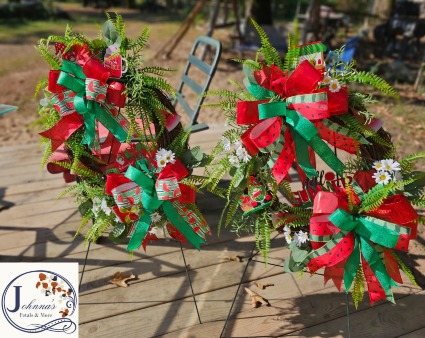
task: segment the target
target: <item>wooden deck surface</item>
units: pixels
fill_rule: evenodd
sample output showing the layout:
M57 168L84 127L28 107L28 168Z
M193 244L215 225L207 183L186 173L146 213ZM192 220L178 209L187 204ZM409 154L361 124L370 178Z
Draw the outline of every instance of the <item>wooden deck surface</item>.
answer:
M324 287L322 275L299 277L284 273L280 266L288 255L281 238L274 239L268 265L254 261L249 264L240 291L236 291L254 243L253 236L237 237L226 228L217 237L217 224L223 202L212 196L206 194L196 197L214 233L199 252L186 245L184 251L202 323L199 324L179 245L175 242L163 240L149 245L146 254L142 249L136 253L132 262L123 245L115 245L105 239L91 245L80 293L80 337L124 337L128 338L163 337L219 337L234 297L236 302L222 337L348 337L345 293L329 285ZM73 238L81 219L71 198L56 199L66 186L60 175L51 175L44 169L40 169L41 151L36 144L0 148L0 258L2 262L25 261L79 262L81 271L87 249L81 236ZM356 311L350 300L350 337L425 337L425 292L420 288L412 285L407 279L405 285L394 290L397 303L380 302L372 308L365 300ZM221 131L219 127L212 127L210 130L192 135L191 146L198 145L207 150L211 148ZM133 272L137 277L128 288L122 288L106 283L116 271ZM268 300L271 305L253 308L244 287L248 287ZM275 285L261 291L253 282L271 283ZM243 256L242 262L225 260L226 256ZM419 265L425 265L425 255L419 255L415 261ZM418 240L423 244L424 233L421 227Z

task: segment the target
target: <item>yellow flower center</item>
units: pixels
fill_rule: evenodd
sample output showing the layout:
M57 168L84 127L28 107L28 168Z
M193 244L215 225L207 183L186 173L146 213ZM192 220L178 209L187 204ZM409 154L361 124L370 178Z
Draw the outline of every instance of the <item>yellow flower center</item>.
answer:
M384 181L385 180L387 176L385 175L380 175L380 180Z

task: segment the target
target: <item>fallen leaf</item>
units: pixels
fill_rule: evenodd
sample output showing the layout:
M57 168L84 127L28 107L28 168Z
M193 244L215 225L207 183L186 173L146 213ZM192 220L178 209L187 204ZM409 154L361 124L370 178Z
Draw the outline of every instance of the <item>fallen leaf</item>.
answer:
M255 308L259 307L258 306L258 304L260 304L259 306L263 305L270 306L270 303L265 299L264 298L248 288L245 287L245 291L250 295L252 303L252 307Z
M225 260L238 262L242 262L242 257L238 256L223 256L221 259Z
M133 273L125 274L121 272L116 272L112 277L112 279L107 282L122 287L128 287L128 284L125 282L132 279L135 279L135 275Z
M274 284L272 283L263 283L265 284L256 282L254 284L259 288L263 290L270 286L274 286Z

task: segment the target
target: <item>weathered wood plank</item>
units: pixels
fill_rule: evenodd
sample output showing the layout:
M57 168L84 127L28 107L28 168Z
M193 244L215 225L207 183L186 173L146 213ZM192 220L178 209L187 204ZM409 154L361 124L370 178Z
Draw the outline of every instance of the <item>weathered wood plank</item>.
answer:
M61 224L58 226L53 228L49 227L45 227L31 228L15 226L11 227L0 226L0 255L2 250L26 247L30 247L38 243L43 243L68 239L74 236L80 224L79 219Z
M79 212L74 207L69 209L61 210L38 214L37 217L23 217L18 220L14 219L10 219L6 217L1 218L0 226L7 229L0 232L0 235L12 232L17 231L22 227L29 228L41 228L45 227L50 228L54 228L64 223L76 220L81 219ZM8 210L3 210L0 214L4 213ZM16 228L16 230L12 230L11 228Z
M10 196L17 195L28 194L26 193L36 192L53 189L58 188L66 189L70 184L65 183L60 175L56 175L56 180L51 180L40 182L35 182L19 184L11 185L5 187L5 198L9 198Z
M184 268L183 259L178 243L170 243L170 249L174 248L173 252L167 253L163 252L160 256L156 254L141 260L125 261L111 269L108 265L103 265L106 269L87 266L93 270L85 274L84 280L84 284L81 289L84 294L103 291L104 290L115 288L115 286L106 283L112 274L111 271L128 272L130 269L134 274L139 276L139 282L161 277L179 272ZM243 261L236 264L244 266L254 244L254 237L247 237L247 238L236 240L232 239L221 242L209 243L202 248L200 252L194 249L189 248L184 250L186 261L190 270L194 270L228 261L227 257L232 257L239 256ZM273 260L278 261L283 258L279 258ZM152 247L148 247L149 252Z
M46 214L53 212L65 210L76 210L76 205L72 198L68 197L65 197L59 200L57 199L46 200L38 202L39 201L33 201L33 203L23 204L13 206L10 208L1 212L0 215L0 224L5 224L9 220L19 223L19 219L28 218L33 218L34 216Z
M15 207L22 206L28 206L29 204L49 201L53 204L54 202L55 204L66 199L64 198L58 199L59 195L64 191L66 187L61 186L61 187L47 189L35 191L29 191L25 193L19 194L12 194L14 195L5 194L5 200L10 203L14 203Z
M264 280L268 282L273 281L275 286L261 291L251 285L251 289L269 300L272 306L251 309L248 295L239 297L232 315L226 326L223 337L282 337L286 336L297 337L337 337L346 327L346 317L345 297L343 293L339 293L332 287L317 290L306 297L294 294L284 301L282 295L276 295L276 290L282 289L282 275L277 275ZM197 325L164 335L164 337L203 337L204 332L221 332L225 321ZM317 330L306 331L310 328L325 322L333 321L340 320L342 326L335 326L334 332L328 332ZM416 294L422 292L418 289L406 288L395 294L398 303L404 298L408 297L410 293ZM351 316L363 310L369 311L377 307L371 308L367 302L363 302L357 311L350 305ZM357 332L352 328L351 335L357 337ZM394 336L388 333L378 337L389 337ZM209 320L208 316L204 314L204 323ZM347 337L346 331L341 337ZM370 329L374 326L366 326Z
M132 303L127 303L125 312L113 317L109 317L85 324L80 325L81 336L86 336L89 332L96 337L113 337L117 332L115 325L123 326L127 335L137 337L137 332L143 332L145 338L160 335L192 325L197 324L197 318L191 297L187 280L182 273L180 280L169 280L164 289L157 285L162 298L146 297L141 289L138 293L130 288L126 289L129 297L140 306L146 306L142 310L130 311ZM203 321L220 320L226 316L230 308L237 286L225 287L196 296L199 310ZM99 303L90 305L86 303L86 297L82 297L80 306L82 317L88 311L94 311L110 304ZM247 279L258 279L259 274L272 275L275 267L264 272L264 266L253 265ZM295 289L288 275L282 275L288 288L282 290L282 297L290 297ZM228 279L232 277L237 285L241 276L239 270L227 275ZM173 298L178 294L186 298L170 302L169 293ZM149 293L154 291L146 281L144 292ZM235 263L220 264L220 268L224 273L224 266L232 267ZM194 285L195 293L199 285ZM211 279L216 280L216 276L211 276ZM147 300L141 302L145 296ZM156 302L160 305L153 306ZM125 301L121 297L121 302ZM233 270L225 268L229 271Z
M125 288L114 288L102 291L101 293L94 293L82 296L80 300L81 305L98 303L100 298L106 301L97 311L91 311L84 316L83 323L96 320L129 311L133 311L141 308L190 296L190 288L184 272L182 272L162 278L145 281L142 283L134 283L131 287L131 293ZM244 264L237 264L223 263L204 267L190 271L194 292L200 294L224 288L230 285L237 285L245 267ZM265 270L263 265L250 265L248 268L247 279L256 279L266 275L281 274L282 268L275 267ZM182 285L181 289L176 290L170 285ZM138 301L134 303L136 293Z
M45 170L40 171L40 170L30 173L27 175L21 174L13 175L13 170L11 170L11 174L8 176L4 176L0 177L0 187L9 187L15 184L23 184L35 182L42 182L52 180L57 180L58 176L57 175L53 175L49 173Z
M422 328L418 330L413 331L402 335L398 337L400 338L421 338L425 337L425 327Z
M418 304L423 304L424 300L425 292L421 292L397 299L397 304L386 303L374 306L359 312L354 312L350 314L350 331L353 336L358 337L372 338L391 337L398 337L406 332L410 332L423 328L423 318L425 318L425 306L418 306ZM335 337L340 336L347 337L347 319L346 316L325 322L297 331L290 333L294 335L311 337L316 336L328 336Z

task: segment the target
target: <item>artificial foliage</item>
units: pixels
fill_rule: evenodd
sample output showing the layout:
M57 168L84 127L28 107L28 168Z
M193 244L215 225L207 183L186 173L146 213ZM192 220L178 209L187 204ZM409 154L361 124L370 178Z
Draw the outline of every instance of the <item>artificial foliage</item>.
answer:
M340 59L345 48L326 53L325 46L319 42L297 46L296 37L289 36L289 48L283 61L259 25L253 22L262 44L254 60L234 60L243 64L244 84L231 82L235 90L218 90L208 95L221 97L215 105L221 108L226 118L227 127L211 154L212 162L205 168L209 179L202 184L213 192L224 178L231 176L225 194L227 201L221 219L221 226L231 226L237 234L251 233L255 235L257 248L266 259L272 244L271 239L275 230L284 236L291 253L285 261L286 272L315 272L324 268L324 282L331 280L339 290L343 284L347 292L351 290L356 308L367 290L371 305L382 298L394 302L392 287L402 283L400 270L414 282L413 275L396 254L400 251L407 252L409 241L416 238L418 222L422 221L414 207L424 205L425 173L415 170L415 161L425 157L425 153L419 153L398 159L390 134L382 128L383 123L368 108L378 102L370 95L359 91L372 87L398 100L397 92L386 82L373 73L356 70L355 60L346 64ZM324 165L316 165L318 157Z
M118 243L128 241L127 250L133 251L153 240L157 240L161 233L183 242L188 241L199 249L210 230L195 202L195 192L206 178L192 175L193 168L205 165L208 158L197 146L191 150L188 143L190 132L185 132L169 99L174 91L163 76L171 69L144 64L143 52L149 37L149 29L143 29L136 39L126 37L125 24L121 16L117 14L113 17L107 14L107 20L96 38L92 39L82 33L75 32L68 25L63 36L52 36L40 40L36 48L51 69L47 77L40 80L35 92L43 91L44 96L39 105L40 122L44 129L41 141L46 146L42 162L52 172L62 172L67 181L74 181L60 196L73 194L83 218L78 233L85 232L86 241L96 241L102 234L108 234L110 239Z

